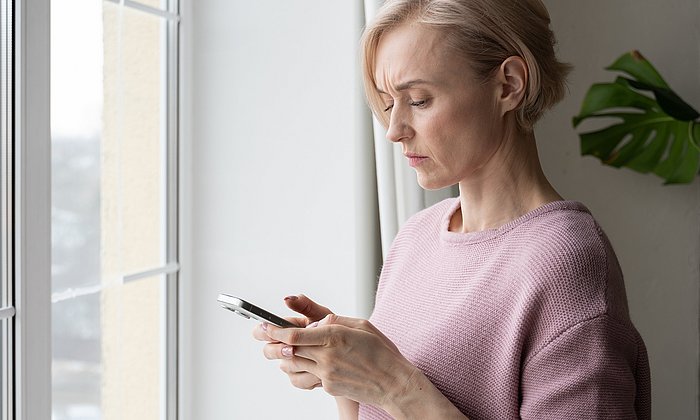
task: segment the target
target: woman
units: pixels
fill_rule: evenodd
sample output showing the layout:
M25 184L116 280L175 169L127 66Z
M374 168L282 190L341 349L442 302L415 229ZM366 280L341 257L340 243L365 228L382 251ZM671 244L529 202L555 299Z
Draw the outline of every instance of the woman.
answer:
M365 86L372 111L388 127L387 139L400 144L422 187L433 189L459 184L460 198L446 200L412 217L399 232L383 267L373 314L369 321L337 316L302 295L285 298L289 307L305 316L295 321L306 328L281 329L263 324L254 330L254 337L265 342L264 353L268 359L277 359L296 387L308 389L320 386L337 398L341 419L507 419L650 418L650 378L645 346L629 318L621 271L606 236L583 204L563 200L546 179L539 163L532 127L546 109L561 99L568 67L555 59L548 13L540 0L389 0L363 35Z

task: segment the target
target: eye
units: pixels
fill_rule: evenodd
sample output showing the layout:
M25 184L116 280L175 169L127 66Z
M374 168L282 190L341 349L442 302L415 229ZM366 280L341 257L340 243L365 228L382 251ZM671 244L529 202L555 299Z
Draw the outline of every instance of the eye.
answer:
M412 106L419 107L424 107L427 101L425 100L421 100L419 101L411 101L409 104Z

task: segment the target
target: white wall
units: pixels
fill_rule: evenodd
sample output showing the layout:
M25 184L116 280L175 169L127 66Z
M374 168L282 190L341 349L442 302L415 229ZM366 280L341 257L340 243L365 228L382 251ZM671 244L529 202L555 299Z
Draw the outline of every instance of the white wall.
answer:
M282 0L248 1L199 0L191 3L182 28L187 32L185 60L191 59L191 89L185 93L191 98L191 181L189 209L191 241L182 245L189 251L185 291L186 309L185 368L187 412L192 419L314 419L335 417L335 402L321 390L303 391L293 389L275 362L264 360L261 343L253 341L250 333L255 324L221 309L216 302L218 292L237 294L277 313L290 314L281 301L284 295L303 292L342 314L356 315L358 308L356 278L356 197L358 127L356 111L358 104L355 52L362 13L361 2L313 0Z
M576 115L587 89L594 82L614 80L615 74L602 70L627 50L638 49L655 65L673 88L688 102L700 109L700 3L696 0L588 0L584 2L546 0L559 43L560 56L576 66L570 81L570 95L537 127L538 141L546 173L565 197L582 201L589 207L610 237L624 271L632 318L647 344L652 371L653 417L660 419L698 419L698 285L700 261L700 196L698 179L690 186L663 186L660 178L638 174L627 169L617 170L602 166L597 159L580 156L578 138L571 126L571 117Z

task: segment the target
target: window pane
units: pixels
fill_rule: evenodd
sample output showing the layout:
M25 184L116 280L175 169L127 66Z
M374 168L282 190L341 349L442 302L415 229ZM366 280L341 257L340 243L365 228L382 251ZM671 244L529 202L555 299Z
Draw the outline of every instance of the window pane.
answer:
M101 419L101 328L100 324L101 250L101 152L103 117L103 69L102 10L101 3L90 0L51 0L51 98L52 176L52 290L53 294L52 315L52 420Z
M165 24L164 19L135 10L104 2L104 121L102 149L102 241L103 251L102 274L107 277L120 276L164 265L165 205L165 142L166 134L165 75Z
M101 334L102 327L100 305L101 297L99 293L95 293L54 303L52 307L52 420L85 419L97 420L101 418L102 351Z
M103 88L102 64L103 60L101 3L93 0L51 0L51 102L52 172L52 289L54 293L75 288L100 285L100 181L102 128Z
M105 288L102 297L102 323L103 375L102 400L104 419L123 419L144 420L159 419L163 408L160 404L164 385L162 367L165 363L164 344L164 285L163 275L128 283L124 285Z
M52 0L52 178L53 292L62 292L67 289L100 284L100 275L115 279L130 274L164 265L165 203L165 110L165 26L164 19L107 2L101 3L90 0ZM73 19L78 17L85 24L77 25Z
M102 292L58 302L53 305L53 405L52 412L53 420L121 419L146 420L160 418L164 373L161 367L165 364L164 341L164 279L162 275L125 284L105 287Z
M51 0L52 26L52 277L53 402L52 420L156 419L160 417L165 388L162 369L165 364L165 298L162 276L122 283L125 276L165 265L166 203L166 59L166 19L110 2L90 0Z

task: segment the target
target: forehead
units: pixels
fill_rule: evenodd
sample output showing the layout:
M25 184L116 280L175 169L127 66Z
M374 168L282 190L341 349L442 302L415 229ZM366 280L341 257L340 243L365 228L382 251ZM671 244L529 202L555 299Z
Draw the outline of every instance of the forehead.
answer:
M385 91L393 86L412 80L435 80L442 79L451 73L455 74L463 73L467 62L448 50L445 40L445 36L437 30L418 24L403 24L383 34L378 43L375 61L374 76L379 89Z

